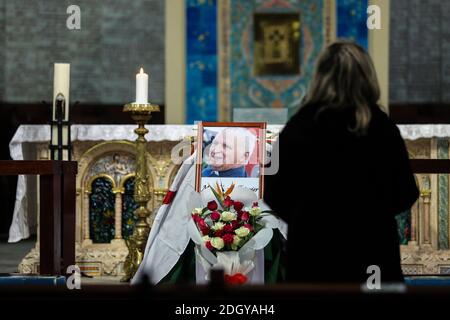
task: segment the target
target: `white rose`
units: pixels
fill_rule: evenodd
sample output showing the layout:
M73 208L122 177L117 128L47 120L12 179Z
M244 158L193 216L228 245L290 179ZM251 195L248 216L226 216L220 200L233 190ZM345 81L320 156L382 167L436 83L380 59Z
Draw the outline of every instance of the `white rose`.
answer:
M247 228L245 227L241 227L235 230L235 234L240 237L246 237L250 232L251 231Z
M231 221L236 219L236 214L232 212L228 211L223 211L221 215L221 220L227 222Z
M231 249L235 251L239 250L238 249L238 246L237 246L233 244L231 244Z
M252 216L256 217L260 215L261 213L261 209L258 207L252 207L251 209L250 207L249 214Z
M215 231L220 230L222 230L225 225L225 224L221 222L217 222L210 228Z
M215 237L210 240L212 246L217 249L220 250L224 247L224 242L222 238L218 237Z
M197 215L201 214L202 212L202 208L195 208L192 210L192 214Z
M237 246L241 243L242 239L242 238L237 235L234 235L233 240L233 245Z
M211 240L211 238L207 235L206 235L202 237L202 239L205 243Z

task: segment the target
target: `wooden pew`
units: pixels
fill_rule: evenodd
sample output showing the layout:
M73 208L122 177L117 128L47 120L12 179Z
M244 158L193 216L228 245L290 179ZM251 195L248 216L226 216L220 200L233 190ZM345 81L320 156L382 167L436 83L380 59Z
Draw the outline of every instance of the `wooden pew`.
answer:
M77 162L73 161L18 161L0 160L0 175L40 175L40 221L39 225L40 229L40 268L39 273L42 275L65 275L67 267L75 264L75 211L76 189Z

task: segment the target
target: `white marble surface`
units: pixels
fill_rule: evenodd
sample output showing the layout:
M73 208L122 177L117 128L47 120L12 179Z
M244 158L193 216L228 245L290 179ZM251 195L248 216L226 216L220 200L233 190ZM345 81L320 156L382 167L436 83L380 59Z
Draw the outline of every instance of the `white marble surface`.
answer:
M135 125L73 125L71 128L71 137L72 141L97 141L126 140L133 141L137 138L133 131L136 127ZM18 129L9 144L11 156L13 160L34 160L26 158L24 151L24 143L44 143L50 141L50 125L22 125ZM19 176L18 181L13 219L9 234L9 242L16 242L29 237L29 229L26 210L26 180L24 176ZM188 136L196 135L196 125L147 125L149 132L146 137L148 141L179 141ZM411 140L415 140L421 138L444 137L450 137L450 125L398 125L400 131L404 139ZM284 127L281 125L268 125L268 131L278 132Z

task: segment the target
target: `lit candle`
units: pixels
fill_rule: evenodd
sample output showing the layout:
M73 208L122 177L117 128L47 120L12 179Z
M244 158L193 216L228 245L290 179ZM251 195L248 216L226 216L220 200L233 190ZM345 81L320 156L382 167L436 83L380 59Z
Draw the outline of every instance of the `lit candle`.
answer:
M54 82L53 87L54 85L53 100L53 119L56 120L56 113L55 109L56 105L56 98L59 93L63 94L65 99L65 105L64 116L63 120L68 121L69 115L69 101L70 79L70 64L66 63L54 63Z
M140 68L140 72L136 75L136 103L139 104L144 104L148 103L148 74L144 73L144 72L143 68Z

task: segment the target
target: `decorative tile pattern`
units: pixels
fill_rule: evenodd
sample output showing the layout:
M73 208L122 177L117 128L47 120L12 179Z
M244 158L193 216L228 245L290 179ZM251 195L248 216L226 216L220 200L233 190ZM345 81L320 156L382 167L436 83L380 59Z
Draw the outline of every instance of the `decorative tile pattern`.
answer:
M334 34L335 25L329 26L330 15L336 13L328 11L328 0L306 0L302 1L290 0L224 0L218 1L194 0L186 0L188 24L187 41L188 45L187 70L187 122L191 123L196 120L217 120L217 108L220 109L220 120L233 120L233 108L287 108L289 116L295 113L306 91L314 70L314 63L329 34ZM255 77L253 70L253 15L255 13L300 13L301 34L300 39L300 54L301 74L294 76L267 76ZM336 8L345 15L340 21L340 36L354 39L367 48L367 29L365 29L367 0L347 0ZM216 33L217 24L221 25L219 50L204 44L209 42ZM204 74L217 75L217 57L220 57L220 64L219 84ZM200 37L210 30L212 38ZM218 99L217 87L220 83L220 99ZM209 17L204 19L205 11ZM214 25L212 17L217 20ZM220 100L220 107L216 104ZM350 10L353 5L356 9Z
M186 123L191 124L197 121L217 121L217 115L217 50L217 5L216 0L186 0L187 43L186 60Z
M276 1L266 0L245 1L241 0L231 0L230 25L230 74L231 92L230 103L232 108L288 108L290 116L296 111L305 92L313 73L315 60L323 46L324 41L323 32L323 1L307 0L303 1L283 0ZM300 52L301 74L297 76L261 77L253 77L253 12L266 12L279 13L300 12L301 28Z

